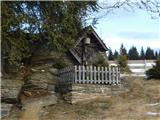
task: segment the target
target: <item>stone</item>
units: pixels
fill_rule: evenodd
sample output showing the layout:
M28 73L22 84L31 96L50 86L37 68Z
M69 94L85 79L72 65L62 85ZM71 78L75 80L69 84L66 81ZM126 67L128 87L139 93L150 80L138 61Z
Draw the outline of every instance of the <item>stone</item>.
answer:
M29 105L28 104L36 102L36 104L37 104L42 107L44 107L56 104L58 99L57 100L57 96L54 94L50 95L47 95L43 96L30 99L29 99L22 103L23 105L23 109L27 108L25 107Z
M47 106L52 105L57 103L57 97L54 95L48 95L50 96L46 96L42 98L41 103L42 106Z
M26 82L23 88L26 90L41 89L48 90L46 89L50 90L54 90L55 79L56 79L50 72L46 72L42 73L40 72L36 72L32 74L30 78L27 82L27 84Z
M32 95L32 93L28 91L23 91L23 94L28 97Z
M36 86L33 88L38 89L47 89L48 85L46 82L35 80L30 80L30 81L32 85L32 86ZM30 87L29 89L34 89Z
M11 109L13 105L11 104L1 103L1 116L2 118L5 117L9 116Z
M55 68L50 68L49 71L51 73L54 75L58 75L58 70Z
M18 99L18 96L24 83L24 82L20 80L8 79L2 79L1 84L1 96L2 102L6 102L13 103L11 102L15 103Z
M126 91L123 87L118 85L114 86L108 85L89 84L69 84L65 83L63 84L59 84L59 88L60 88L59 90L62 95L62 98L68 102L69 103L73 104L78 102L87 101L92 99L101 98L101 97L104 98L108 98L115 95L118 95Z

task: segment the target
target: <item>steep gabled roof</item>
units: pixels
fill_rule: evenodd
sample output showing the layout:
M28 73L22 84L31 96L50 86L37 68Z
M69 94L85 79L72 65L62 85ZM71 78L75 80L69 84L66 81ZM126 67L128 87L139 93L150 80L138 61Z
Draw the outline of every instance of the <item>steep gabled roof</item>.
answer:
M82 31L79 38L78 39L75 44L74 47L78 45L86 36L87 34L91 34L92 33L95 37L96 39L99 43L100 44L103 51L108 51L108 49L105 44L95 31L91 25L86 27L82 30Z
M74 48L76 48L76 46L77 46L81 43L84 38L89 37L91 38L92 43L93 41L92 40L94 40L94 43L97 45L97 49L99 49L99 51L104 52L108 50L108 49L102 40L95 31L92 27L93 26L87 26L89 27L85 27L80 34L78 39L76 41L74 45L74 47L69 50L70 52L79 63L81 63L81 59L79 53L78 55Z

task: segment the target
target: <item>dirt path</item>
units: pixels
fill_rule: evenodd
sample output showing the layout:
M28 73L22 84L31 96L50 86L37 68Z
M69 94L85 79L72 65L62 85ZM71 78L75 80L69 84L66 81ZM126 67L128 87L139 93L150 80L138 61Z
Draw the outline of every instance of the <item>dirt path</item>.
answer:
M25 110L23 114L22 112L21 120L39 120L39 115L41 107L40 103L36 101L32 102L34 101L30 102L25 105Z

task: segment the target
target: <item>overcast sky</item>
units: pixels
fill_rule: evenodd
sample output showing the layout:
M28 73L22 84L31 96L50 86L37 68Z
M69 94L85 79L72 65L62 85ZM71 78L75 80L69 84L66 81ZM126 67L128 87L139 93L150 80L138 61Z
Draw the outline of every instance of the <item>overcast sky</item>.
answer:
M96 24L97 29L95 29L99 36L103 39L107 46L108 47L109 47L114 51L115 49L119 51L119 49L122 42L127 49L127 50L132 46L136 46L139 51L143 45L144 50L145 49L148 47L150 47L154 49L159 51L160 49L160 18L155 19L151 19L151 16L145 11L140 10L136 10L133 12L130 11L130 12L123 10L125 9L121 9L114 12L115 13L110 13L109 15L104 18L99 20L97 26Z

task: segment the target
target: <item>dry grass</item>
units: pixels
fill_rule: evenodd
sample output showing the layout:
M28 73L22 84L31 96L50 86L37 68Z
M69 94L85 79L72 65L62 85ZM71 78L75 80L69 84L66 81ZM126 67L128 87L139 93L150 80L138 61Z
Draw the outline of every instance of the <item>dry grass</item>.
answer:
M148 81L141 79L136 78L132 80L130 79L132 78L127 78L129 79L124 82L127 82L129 90L130 90L129 92L121 94L121 95L114 97L113 96L112 102L114 103L112 107L109 110L108 119L117 120L131 120L129 119L136 120L160 120L160 116L152 116L146 115L146 112L156 112L160 113L160 106L156 106L152 107L147 106L147 104L154 103L160 103L160 80L152 80Z
M117 96L114 96L110 98L106 99L99 98L95 100L89 101L85 103L80 103L72 105L64 103L60 103L54 106L49 107L44 109L49 113L41 118L43 119L41 120L64 120L62 119L71 120L160 120L160 116L150 116L145 114L148 112L160 112L160 105L158 106L147 106L147 104L154 103L160 103L160 80L149 80L149 81L138 78L134 78L128 77L123 81L127 84L127 88L130 90Z
M127 77L123 82L127 85L126 86L129 90L129 91L116 96L114 96L110 98L98 98L94 100L90 100L86 102L83 102L71 105L62 101L55 105L46 107L46 108L41 109L40 120L160 120L160 115L154 116L152 116L146 115L146 112L155 112L160 113L160 104L155 106L149 106L146 104L159 103L160 103L160 80L145 80L138 78ZM11 118L15 118L16 117L9 117ZM13 116L13 112L12 115Z
M43 120L65 120L63 119L70 120L79 120L90 119L95 120L99 119L100 116L99 115L101 114L102 110L104 110L108 109L111 105L111 100L101 99L102 98L97 98L97 99L85 102L81 102L73 105L63 102L56 104L56 105L45 108L44 107L44 111L46 111L49 113L41 118Z

